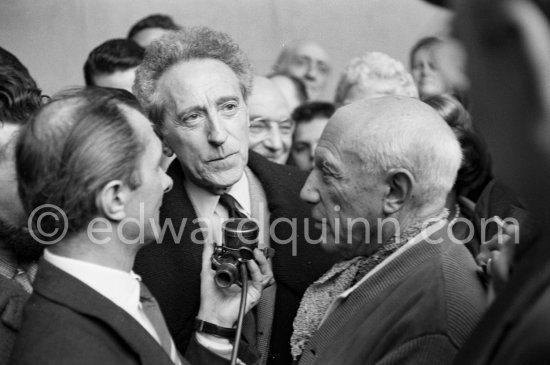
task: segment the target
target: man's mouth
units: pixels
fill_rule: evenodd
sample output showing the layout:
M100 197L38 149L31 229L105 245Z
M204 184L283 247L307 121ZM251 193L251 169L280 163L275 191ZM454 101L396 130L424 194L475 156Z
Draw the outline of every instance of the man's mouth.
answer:
M208 162L213 162L222 161L237 154L239 152L235 152L223 156L215 157L208 160Z

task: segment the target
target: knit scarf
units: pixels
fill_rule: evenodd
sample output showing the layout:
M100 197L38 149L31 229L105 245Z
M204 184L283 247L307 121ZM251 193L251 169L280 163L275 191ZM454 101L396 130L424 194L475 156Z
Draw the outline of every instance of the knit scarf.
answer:
M359 256L349 260L337 263L320 278L307 288L302 299L296 316L293 325L294 330L290 340L292 357L296 360L302 353L308 342L319 326L327 310L336 297L354 285L375 267L410 240L432 225L447 218L449 212L445 208L442 212L426 219L413 221L402 233L398 231L391 237L373 254L367 257Z

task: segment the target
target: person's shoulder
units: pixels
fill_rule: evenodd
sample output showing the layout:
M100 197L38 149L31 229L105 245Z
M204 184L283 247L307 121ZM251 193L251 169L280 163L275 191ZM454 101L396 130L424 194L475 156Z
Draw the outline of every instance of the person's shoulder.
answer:
M133 357L128 354L119 337L92 319L66 306L35 293L30 298L25 308L24 319L13 350L11 364L32 364L36 363L47 364L93 364L102 363L135 364Z
M307 173L298 169L297 167L289 165L279 164L270 161L264 157L253 151L249 151L249 166L256 174L263 175L278 177L289 177L301 179L305 180Z

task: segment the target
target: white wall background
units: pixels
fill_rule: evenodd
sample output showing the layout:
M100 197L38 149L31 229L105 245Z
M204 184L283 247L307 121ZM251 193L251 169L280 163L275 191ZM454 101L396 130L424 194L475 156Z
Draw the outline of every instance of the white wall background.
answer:
M229 33L248 54L258 74L268 73L281 47L293 39L313 39L325 47L331 56L334 70L325 98L331 99L339 74L349 59L368 51L382 51L408 64L408 51L421 36L446 33L450 16L447 11L427 4L419 0L154 0L0 0L0 45L18 56L27 67L45 92L51 94L65 87L83 84L82 66L90 50L109 38L125 37L130 26L139 19L152 13L163 13L171 15L178 24L185 25L206 25Z

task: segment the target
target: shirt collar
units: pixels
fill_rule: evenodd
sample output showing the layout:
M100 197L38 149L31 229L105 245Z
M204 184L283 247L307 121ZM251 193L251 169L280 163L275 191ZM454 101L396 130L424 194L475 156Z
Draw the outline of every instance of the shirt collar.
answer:
M118 306L128 311L138 306L139 302L140 288L139 283L140 277L132 272L127 272L83 261L53 254L47 248L44 252L44 259L55 266L76 278L113 302Z
M198 186L189 179L185 178L184 181L184 186L191 202L196 211L198 217L211 217L213 216L219 201L219 195L214 194ZM243 210L249 214L251 213L251 206L249 190L249 182L245 172L243 172L240 179L232 186L230 188L227 193L234 197Z

